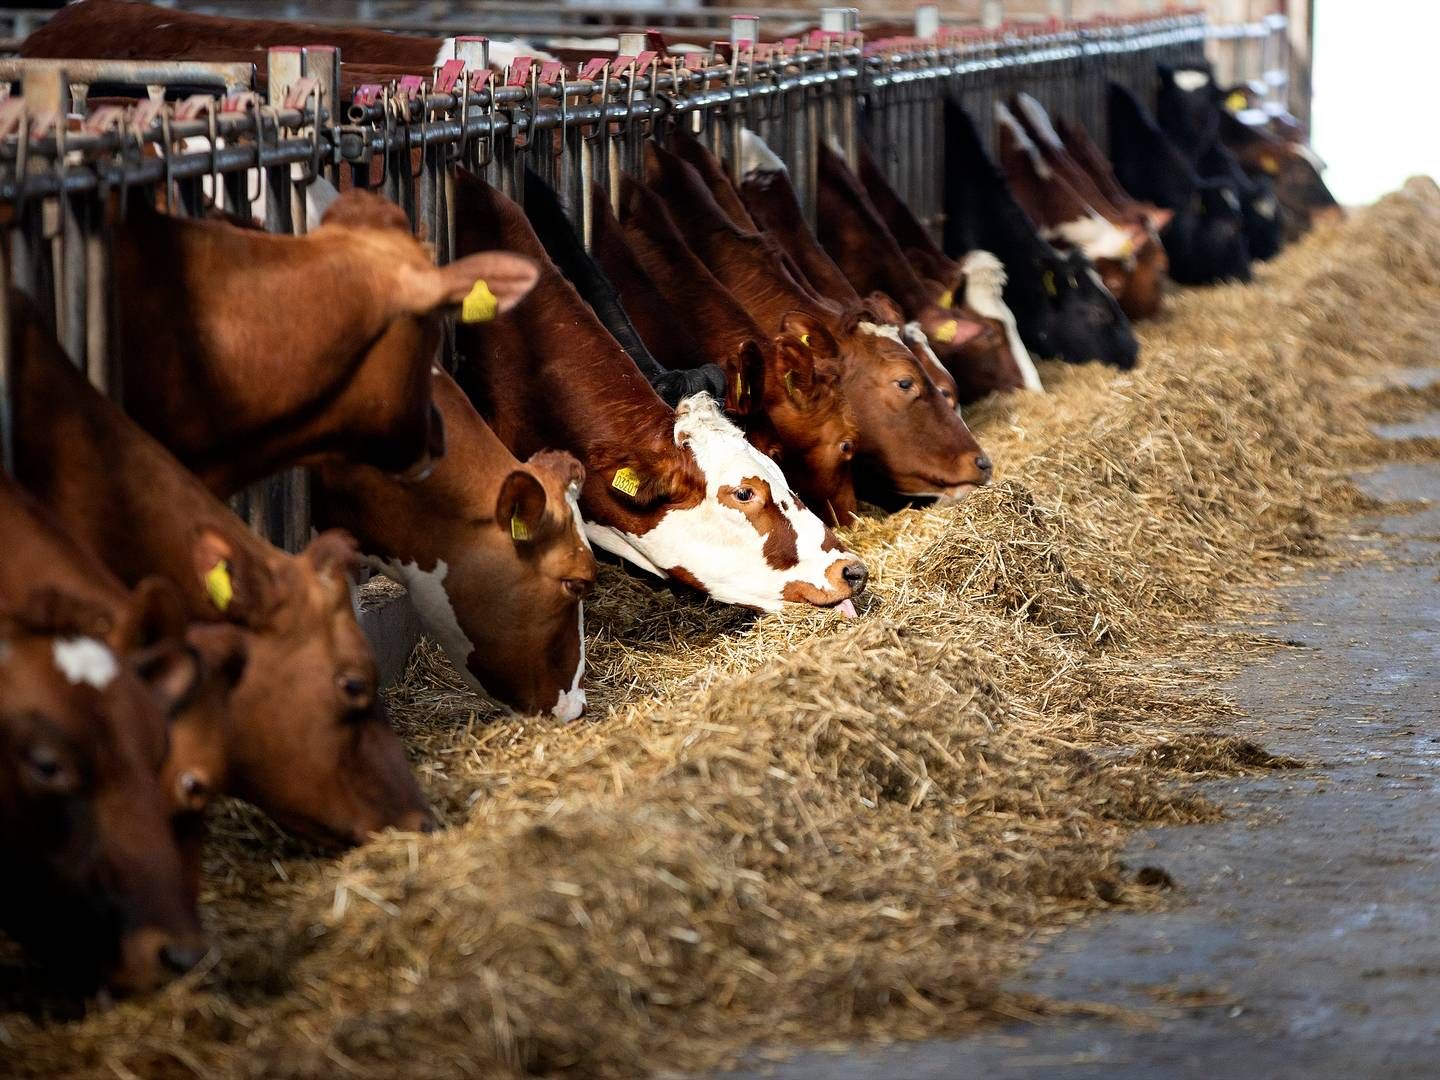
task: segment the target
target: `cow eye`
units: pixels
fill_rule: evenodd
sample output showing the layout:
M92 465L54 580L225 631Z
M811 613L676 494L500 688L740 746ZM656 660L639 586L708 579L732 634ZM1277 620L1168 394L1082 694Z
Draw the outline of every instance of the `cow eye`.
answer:
M38 787L48 791L61 792L68 790L72 787L72 777L57 753L51 747L39 746L31 749L26 756L26 765L31 781Z
M903 391L908 392L914 387L914 379L910 377L905 377L895 381L896 386Z
M847 457L854 452L854 445L852 441L848 439L841 441L840 448L840 452Z
M739 487L734 492L734 496L736 500L743 503L751 501L754 497L754 490L747 487Z

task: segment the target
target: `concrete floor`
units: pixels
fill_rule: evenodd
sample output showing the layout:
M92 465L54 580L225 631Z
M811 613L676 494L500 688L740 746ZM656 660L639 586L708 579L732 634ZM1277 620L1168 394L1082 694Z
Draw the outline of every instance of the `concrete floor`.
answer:
M1314 575L1299 587L1276 595L1283 615L1263 632L1304 643L1244 672L1233 688L1251 718L1242 731L1272 751L1319 763L1315 768L1210 784L1204 790L1227 808L1227 820L1215 824L1154 830L1135 836L1124 857L1133 865L1163 865L1180 885L1174 904L1165 912L1106 915L1053 941L1015 986L1062 1000L1104 1001L1157 1013L1153 1029L1093 1020L1011 1027L968 1038L834 1054L807 1053L755 1073L730 1073L728 1080L767 1076L783 1080L949 1080L967 1077L1151 1078L1156 1077L1440 1077L1440 799L1440 463L1390 466L1361 480L1377 496L1434 501L1424 513L1357 522L1351 543L1383 547L1387 559ZM1391 428L1392 435L1440 434L1439 419Z

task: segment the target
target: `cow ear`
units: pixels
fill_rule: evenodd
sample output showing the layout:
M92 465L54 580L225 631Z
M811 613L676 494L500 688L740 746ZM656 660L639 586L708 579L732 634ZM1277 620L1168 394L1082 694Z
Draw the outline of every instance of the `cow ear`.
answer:
M356 541L351 534L342 529L329 529L314 537L304 550L303 556L311 565L318 575L338 574L344 576L355 573L359 568L360 560Z
M876 291L868 295L865 299L865 304L878 318L882 322L894 325L903 325L905 318L899 306L887 293Z
M133 657L133 666L138 676L145 682L167 716L174 716L190 702L203 677L202 665L197 655L185 644L173 640L160 643L142 651Z
M486 322L511 309L530 292L540 278L537 264L526 257L503 251L486 251L469 255L444 266L428 268L427 273L411 275L402 291L401 305L404 310L419 315L458 307L460 321L472 323Z
M824 323L810 315L800 311L790 311L782 319L779 333L798 339L811 354L814 359L820 360L839 358L839 344Z
M502 529L508 530L513 540L518 544L526 543L537 534L543 521L547 500L545 489L538 479L528 470L516 469L509 473L501 485L496 504L496 523Z
M211 609L218 615L244 622L266 608L274 589L273 578L261 562L231 542L222 532L210 526L201 526L192 545L192 564L194 573Z
M1150 223L1157 233L1164 230L1174 218L1174 210L1157 207L1145 212Z

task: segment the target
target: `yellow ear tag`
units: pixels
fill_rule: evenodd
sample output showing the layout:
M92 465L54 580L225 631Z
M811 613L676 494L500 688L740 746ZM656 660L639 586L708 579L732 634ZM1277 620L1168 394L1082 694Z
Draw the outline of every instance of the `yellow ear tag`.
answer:
M736 397L737 406L742 401L745 395L745 387L742 373L737 372L735 385Z
M640 486L640 479L635 470L627 466L616 470L612 478L611 486L629 496L634 497L638 494Z
M789 397L795 398L796 392L794 384L794 370L787 370L784 375L783 384Z
M530 538L530 533L524 521L519 518L518 515L512 515L510 529L513 539L517 541L528 541Z
M802 344L808 347L811 343L811 338L808 333L804 333L799 337Z
M1227 109L1232 112L1239 112L1245 110L1248 106L1248 100L1243 92L1239 91L1234 91L1226 100L1225 104Z
M943 344L948 344L954 341L958 331L958 322L953 319L948 319L938 325L932 335L935 340Z
M461 304L461 321L465 323L478 323L490 321L497 316L499 308L499 301L491 291L486 281L479 278Z
M1052 297L1056 297L1057 293L1053 271L1047 270L1042 274L1042 283L1047 294Z
M954 289L945 291L937 300L940 307L949 308L954 306Z
M223 614L227 609L233 598L233 584L227 562L221 559L204 575L204 582L208 596L214 606Z
M1263 171L1270 175L1278 175L1280 168L1278 161L1272 155L1266 154L1260 158L1260 165Z

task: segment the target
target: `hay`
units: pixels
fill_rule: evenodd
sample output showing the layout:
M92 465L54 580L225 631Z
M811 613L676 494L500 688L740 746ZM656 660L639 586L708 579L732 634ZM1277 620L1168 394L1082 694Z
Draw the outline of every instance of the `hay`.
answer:
M313 859L241 809L221 817L205 902L224 958L161 995L72 1021L0 1012L0 1071L19 1075L456 1076L621 1076L703 1069L764 1045L923 1036L1049 1008L1000 989L1035 941L1103 906L1152 904L1171 883L1162 866L1131 873L1114 860L1128 829L1141 824L1206 820L1216 812L1179 780L1287 764L1227 734L1235 710L1213 685L1270 643L1201 626L1266 606L1261 590L1327 553L1326 534L1347 516L1373 507L1342 472L1389 455L1364 426L1376 376L1393 365L1431 362L1440 323L1440 192L1418 181L1347 223L1319 232L1260 273L1257 285L1180 293L1169 315L1144 333L1146 366L1131 374L1044 364L1050 395L991 402L970 414L1002 476L962 506L863 519L849 537L872 567L872 590L856 623L816 609L759 617L701 602L608 567L589 611L592 721L501 718L469 696L434 647L422 646L389 704L449 829L434 837L393 836L337 860Z

